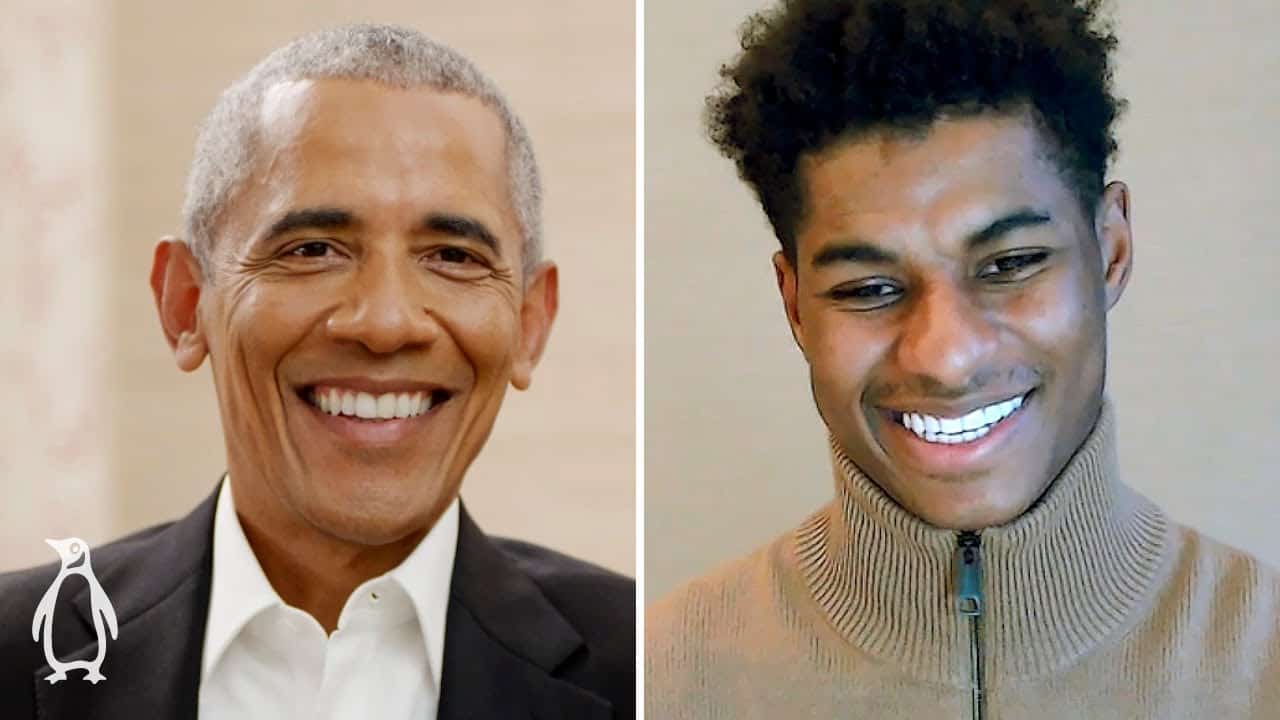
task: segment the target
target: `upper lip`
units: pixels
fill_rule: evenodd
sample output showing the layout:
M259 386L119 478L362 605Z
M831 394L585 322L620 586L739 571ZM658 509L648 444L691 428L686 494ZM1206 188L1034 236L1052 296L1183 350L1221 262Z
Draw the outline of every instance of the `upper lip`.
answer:
M331 377L314 379L302 384L299 388L313 388L317 386L334 387L355 392L364 392L372 394L425 392L432 393L441 391L452 392L450 389L438 383L404 378L379 378L360 376L348 376L344 377Z
M960 418L978 409L1024 396L1031 393L1033 389L1023 391L994 394L981 398L973 398L960 402L941 402L934 400L922 400L918 402L905 402L881 405L882 409L890 413L898 415L906 413L921 413L936 417L955 418Z

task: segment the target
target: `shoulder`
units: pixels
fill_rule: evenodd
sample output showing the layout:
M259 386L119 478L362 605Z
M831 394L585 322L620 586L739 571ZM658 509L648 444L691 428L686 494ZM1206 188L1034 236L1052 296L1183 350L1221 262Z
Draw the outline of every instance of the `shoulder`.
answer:
M746 555L725 563L702 576L684 583L646 608L646 646L658 649L671 642L703 642L728 639L725 634L740 631L743 623L759 622L777 602L787 558L792 547L793 533L788 533Z
M32 626L38 604L58 575L60 563L52 562L29 568L0 573L0 697L8 699L29 696L33 674L46 663L41 644L32 638ZM104 578L126 578L137 571L133 560L146 550L147 541L168 525L159 525L91 549L91 560L95 575L105 587L115 584ZM57 640L75 628L59 624Z
M592 593L598 602L612 600L614 605L628 605L634 616L634 579L591 563L527 541L505 538L494 538L493 542L513 564L532 578L544 591L554 595L563 594L579 595L584 592Z
M0 649L1 657L14 635L30 640L30 624L36 605L58 574L61 565L56 561L33 567L0 573L0 598L5 599L0 605ZM171 525L167 523L150 527L114 541L90 549L92 566L96 577L118 576L129 572L131 561L143 552L148 540ZM25 632L13 632L25 625Z
M714 688L705 687L712 677L737 676L730 668L750 662L756 643L752 640L782 622L786 578L783 571L791 535L786 535L747 555L723 565L705 575L684 584L648 606L645 615L645 701L661 711L660 716L683 717L690 708L706 699L701 696Z
M1262 611L1280 622L1280 572L1250 554L1219 541L1189 527L1178 525L1175 531L1175 552L1172 570L1176 588L1180 590L1185 603L1193 605L1203 604L1224 618L1251 614L1255 611Z
M1173 643L1191 651L1182 654L1191 657L1220 683L1247 681L1255 687L1273 687L1280 702L1280 572L1251 555L1207 536L1194 529L1178 525L1174 532L1174 551L1170 572L1170 579L1156 609L1156 617L1163 619L1162 643Z
M592 649L625 658L629 667L634 667L635 631L635 583L633 579L599 566L526 541L493 537L493 543L513 565L532 580L552 604L575 627Z
M659 648L670 642L690 642L707 639L722 632L753 610L752 600L759 600L768 586L770 562L778 541L716 568L706 574L681 585L646 608L646 647Z

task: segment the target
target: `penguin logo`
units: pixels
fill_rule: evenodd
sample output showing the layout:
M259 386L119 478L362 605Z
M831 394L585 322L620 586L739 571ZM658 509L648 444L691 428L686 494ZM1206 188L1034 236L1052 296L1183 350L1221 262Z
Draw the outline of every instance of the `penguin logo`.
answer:
M82 669L87 671L84 679L95 685L106 678L99 671L105 655L104 621L112 639L116 639L118 633L117 622L114 610L105 592L94 575L90 563L88 545L81 539L73 537L59 540L45 539L47 543L58 553L61 563L60 571L38 605L32 624L32 640L39 643L43 625L43 649L47 663L55 672L44 679L51 684L67 679L67 670ZM74 575L85 577L90 589L91 607L90 611L97 637L97 654L93 660L79 660L66 663L58 661L54 656L52 644L52 622L59 589L65 578ZM73 565L82 558L83 562Z

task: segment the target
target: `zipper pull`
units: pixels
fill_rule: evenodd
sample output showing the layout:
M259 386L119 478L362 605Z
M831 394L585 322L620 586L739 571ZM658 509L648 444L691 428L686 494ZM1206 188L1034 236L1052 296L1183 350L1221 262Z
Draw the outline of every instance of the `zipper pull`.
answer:
M981 539L978 533L971 531L959 532L955 561L958 612L962 615L973 617L981 616L983 607L981 553Z

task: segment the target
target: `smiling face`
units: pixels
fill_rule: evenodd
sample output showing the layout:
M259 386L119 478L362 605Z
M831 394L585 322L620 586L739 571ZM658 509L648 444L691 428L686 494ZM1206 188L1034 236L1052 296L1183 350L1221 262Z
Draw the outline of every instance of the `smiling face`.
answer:
M1047 154L1040 135L1025 117L1018 113L938 121L922 138L876 132L828 148L800 163L806 201L794 266L780 254L775 257L779 285L794 334L810 365L812 388L820 414L849 458L909 512L937 527L975 529L1007 523L1028 510L1091 431L1100 408L1105 368L1105 312L1119 299L1131 267L1127 188L1118 183L1108 186L1095 216L1087 216Z
M401 90L361 81L324 80L281 83L268 92L261 119L262 135L253 172L220 220L207 280L198 280L193 258L182 243L161 243L152 280L166 330L184 369L194 370L207 352L212 364L238 509L251 524L307 526L345 541L379 546L431 525L456 494L464 473L490 432L507 384L526 387L555 312L556 273L549 263L523 275L520 234L508 191L505 130L497 114L475 98L427 89Z

